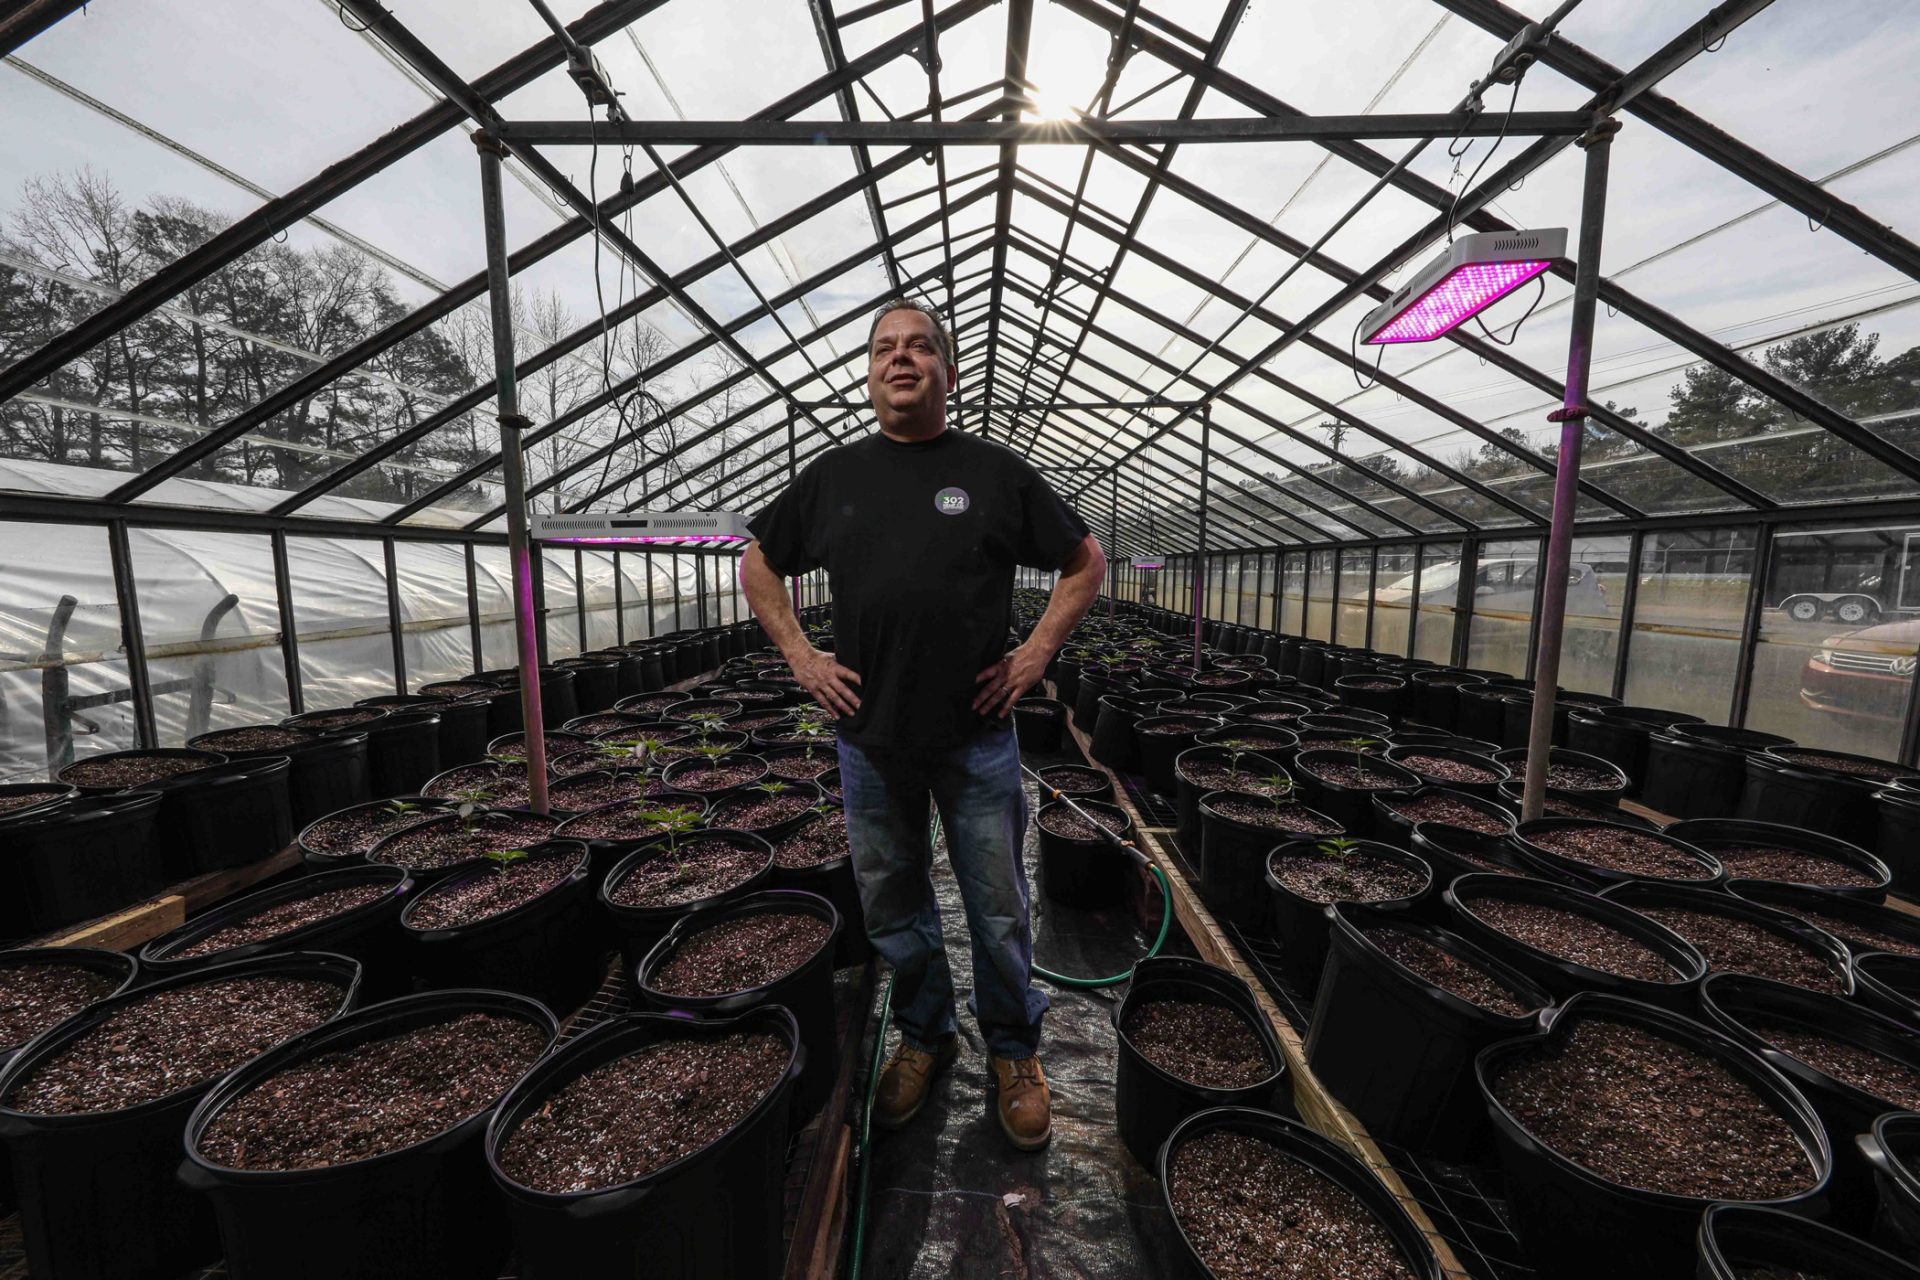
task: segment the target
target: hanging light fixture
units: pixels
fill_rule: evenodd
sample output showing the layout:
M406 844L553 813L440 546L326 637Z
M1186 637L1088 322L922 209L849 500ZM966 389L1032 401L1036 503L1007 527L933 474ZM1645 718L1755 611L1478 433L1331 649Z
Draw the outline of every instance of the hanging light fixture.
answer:
M1365 317L1361 324L1362 343L1372 345L1431 341L1445 334L1522 285L1541 275L1566 254L1567 228L1478 233L1461 237Z
M530 536L537 542L576 545L675 544L711 545L749 542L752 536L746 527L746 517L738 513L720 511L712 512L631 512L615 514L532 514Z

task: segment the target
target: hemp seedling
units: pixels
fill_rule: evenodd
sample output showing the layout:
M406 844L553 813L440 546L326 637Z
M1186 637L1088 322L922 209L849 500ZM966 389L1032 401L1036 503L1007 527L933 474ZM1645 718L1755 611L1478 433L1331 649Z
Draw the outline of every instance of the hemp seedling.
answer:
M1264 794L1276 811L1284 807L1290 800L1294 787L1293 781L1285 775L1276 773L1260 780L1265 786Z
M706 738L722 728L725 722L723 714L715 711L705 711L688 714L686 719L700 737Z
M504 875L512 863L525 859L530 856L526 849L489 850L484 856L494 864L497 873Z
M387 810L396 817L403 816L420 811L422 806L397 799L388 801L386 805Z
M687 749L693 754L701 756L707 760L710 774L716 772L721 759L731 752L732 748L724 744L701 744Z
M1317 843L1316 850L1336 863L1340 870L1326 881L1326 887L1337 895L1352 897L1359 895L1359 887L1351 875L1351 861L1359 842L1354 839L1342 836L1323 839Z
M1365 775L1365 767L1362 757L1367 750L1378 745L1378 740L1370 737L1359 736L1343 740L1339 745L1350 749L1353 753L1355 770Z

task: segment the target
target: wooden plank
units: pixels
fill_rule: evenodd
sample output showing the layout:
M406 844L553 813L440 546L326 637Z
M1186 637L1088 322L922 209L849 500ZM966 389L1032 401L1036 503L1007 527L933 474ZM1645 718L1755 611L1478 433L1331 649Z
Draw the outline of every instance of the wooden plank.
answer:
M840 1063L833 1090L819 1115L807 1126L821 1145L816 1149L799 1205L783 1277L787 1280L808 1280L817 1275L831 1277L837 1264L841 1238L844 1234L844 1209L849 1189L850 1140L853 1085L877 982L879 958L873 957L865 964L846 1025L840 1028ZM824 1250L825 1263L816 1262Z
M119 951L133 950L186 922L186 898L174 893L143 902L45 941L39 945L85 947Z
M1297 1028L1269 997L1259 978L1199 898L1166 837L1145 826L1142 816L1116 774L1092 758L1088 737L1069 721L1069 728L1091 767L1103 769L1114 781L1114 802L1126 812L1144 837L1138 841L1144 853L1162 870L1173 890L1175 915L1203 960L1229 971L1245 981L1279 1039L1293 1085L1295 1108L1306 1125L1348 1149L1367 1166L1393 1194L1427 1238L1446 1275L1461 1280L1472 1280L1455 1253L1357 1118L1344 1108L1312 1073L1306 1059L1303 1028Z

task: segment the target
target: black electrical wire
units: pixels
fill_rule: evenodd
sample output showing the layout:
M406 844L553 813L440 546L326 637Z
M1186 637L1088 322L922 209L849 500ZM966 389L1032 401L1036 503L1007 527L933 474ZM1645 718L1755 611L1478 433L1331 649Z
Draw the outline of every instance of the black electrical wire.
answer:
M1365 319L1364 315L1358 319L1350 336L1349 348L1350 354L1349 369L1359 388L1363 392L1378 385L1378 376L1384 355L1385 344L1379 344L1376 354L1376 362L1374 368L1374 380L1370 382L1362 380L1357 352L1357 336Z
M1535 276L1537 287L1534 299L1523 314L1511 326L1511 335L1506 341L1499 338L1496 331L1488 328L1478 312L1472 318L1486 337L1497 345L1504 347L1511 347L1516 343L1520 328L1531 316L1544 298L1545 286L1545 275Z
M1493 144L1481 158L1453 198L1447 215L1447 240L1451 245L1461 196L1473 187L1483 169L1504 142L1514 113L1521 81L1516 79L1513 85L1508 107L1503 118L1501 129ZM1456 155L1449 146L1449 154L1454 155L1456 160L1465 154L1464 150Z

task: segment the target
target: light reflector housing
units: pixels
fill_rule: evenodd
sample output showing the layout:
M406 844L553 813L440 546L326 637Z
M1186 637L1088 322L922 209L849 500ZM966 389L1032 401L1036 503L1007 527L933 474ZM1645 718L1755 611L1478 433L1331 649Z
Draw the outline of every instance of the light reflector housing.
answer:
M1478 233L1457 238L1447 249L1365 317L1361 326L1362 343L1373 345L1433 341L1547 270L1565 254L1568 231L1565 227L1536 230Z
M745 517L736 512L636 512L613 514L532 514L529 534L537 542L572 545L618 546L640 544L716 545L751 542Z
M1164 568L1164 557L1158 556L1132 558L1131 567L1140 570L1158 570Z

